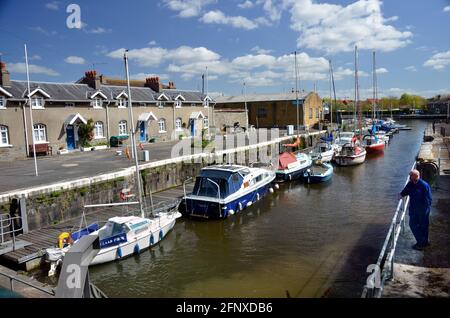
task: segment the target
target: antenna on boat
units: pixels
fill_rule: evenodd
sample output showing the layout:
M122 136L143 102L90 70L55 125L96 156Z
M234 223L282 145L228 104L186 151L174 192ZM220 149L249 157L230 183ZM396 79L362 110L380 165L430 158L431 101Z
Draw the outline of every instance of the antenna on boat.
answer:
M124 59L126 75L127 84L128 98L128 107L130 123L130 130L132 146L134 154L136 173L136 184L138 195L139 208L141 213L141 217L145 219L145 215L142 204L142 191L140 179L139 167L137 153L135 135L134 122L133 118L132 105L131 93L129 76L128 59L127 52L129 51L125 49L124 55Z

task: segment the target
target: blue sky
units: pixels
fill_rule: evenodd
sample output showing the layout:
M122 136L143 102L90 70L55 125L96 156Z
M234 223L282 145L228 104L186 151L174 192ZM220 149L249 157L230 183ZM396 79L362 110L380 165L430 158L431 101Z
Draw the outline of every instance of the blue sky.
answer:
M358 45L360 96L364 98L372 96L372 51L376 50L376 62L379 96L397 96L406 92L428 97L442 93L450 93L450 1L395 0L387 1L371 0L349 1L325 0L321 1L305 0L144 0L50 1L0 0L0 51L14 79L25 79L23 44L27 43L32 81L72 82L82 77L85 71L94 68L105 76L124 77L123 50L129 48L130 70L133 78L144 78L150 75L158 75L165 81L174 81L179 89L201 89L201 75L208 69L208 92L229 95L242 94L244 81L248 92L286 92L295 87L294 57L292 52L297 51L300 88L310 92L316 86L320 96L329 96L328 59L332 59L338 98L354 97L354 44ZM65 11L70 3L78 4L81 14L81 28L69 28L66 21L70 14Z

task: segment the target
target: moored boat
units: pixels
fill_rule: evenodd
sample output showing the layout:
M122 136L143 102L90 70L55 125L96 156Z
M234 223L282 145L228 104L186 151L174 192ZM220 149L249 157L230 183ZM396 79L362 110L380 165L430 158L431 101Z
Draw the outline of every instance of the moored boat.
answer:
M262 168L253 168L237 165L215 165L203 168L200 174L196 179L195 185L192 193L184 196L179 205L178 209L183 216L210 219L222 219L241 211L266 195L271 189L273 192L272 183L275 178L275 172Z
M314 148L310 153L311 158L313 161L318 160L322 161L323 162L330 162L332 159L335 153L335 148L328 142L321 141L323 142L318 142Z
M352 143L346 143L342 148L340 152L336 155L334 157L335 162L339 165L344 166L348 166L360 164L364 162L367 153L365 149Z
M380 139L375 135L365 135L362 140L363 145L368 153L379 152L384 151L385 146L385 142Z
M305 183L318 183L325 182L331 180L333 173L333 166L329 163L327 163L323 162L323 163L316 165L314 165L310 168L305 171L303 175L303 179Z
M296 180L302 177L304 171L312 165L312 161L310 156L303 153L299 153L296 155L290 152L283 152L279 157L279 165L276 171L276 181L281 182L287 181Z

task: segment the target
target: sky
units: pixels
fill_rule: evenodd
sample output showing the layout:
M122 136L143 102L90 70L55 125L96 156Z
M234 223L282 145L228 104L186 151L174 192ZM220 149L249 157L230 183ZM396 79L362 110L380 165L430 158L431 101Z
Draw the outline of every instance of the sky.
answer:
M210 95L237 95L255 93L276 93L292 91L296 86L295 65L298 70L298 85L301 90L318 92L321 97L330 97L329 60L332 64L337 97L352 99L355 93L355 46L358 46L357 63L360 98L371 98L373 93L373 52L375 52L376 83L378 88L378 97L397 96L406 93L429 97L450 92L450 0L361 0L357 1L319 0L143 0L51 1L0 0L0 52L2 61L6 63L12 79L26 80L24 44L27 45L31 81L74 82L83 76L85 71L92 69L105 76L125 78L123 51L128 48L131 78L142 79L151 76L159 76L163 82L173 81L179 89L202 90L202 74L207 74L207 90Z

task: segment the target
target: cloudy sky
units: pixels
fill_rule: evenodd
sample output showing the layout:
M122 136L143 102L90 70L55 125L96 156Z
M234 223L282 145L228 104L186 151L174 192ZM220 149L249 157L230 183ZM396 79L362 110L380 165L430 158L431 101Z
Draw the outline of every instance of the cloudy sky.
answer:
M372 52L376 51L376 65L379 96L398 96L404 92L418 94L428 97L441 93L450 93L450 0L393 0L389 1L369 0L350 1L338 0L145 0L51 1L0 0L0 52L14 79L25 79L23 44L27 44L32 81L72 82L82 77L85 71L93 68L106 76L124 77L123 56L124 49L129 49L130 71L133 78L144 78L150 75L158 75L165 81L174 81L179 89L201 89L201 75L208 70L208 92L229 95L242 94L244 81L248 92L286 92L295 87L295 75L294 50L297 54L300 88L309 91L315 88L323 96L329 96L329 65L328 60L332 60L338 98L351 98L354 94L354 46L358 45L358 58L360 93L362 97L370 97L372 93ZM79 5L81 19L77 25L73 9L70 4Z

